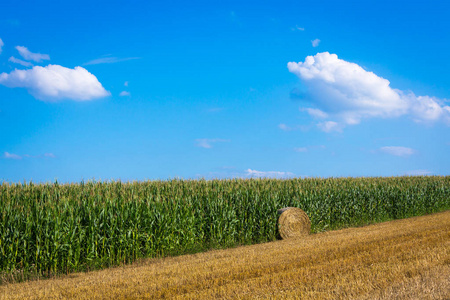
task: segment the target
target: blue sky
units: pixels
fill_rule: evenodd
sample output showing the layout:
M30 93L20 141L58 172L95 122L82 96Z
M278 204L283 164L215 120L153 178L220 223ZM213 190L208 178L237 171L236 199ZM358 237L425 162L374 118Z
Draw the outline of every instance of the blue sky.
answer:
M0 27L0 181L77 182L84 180L136 180L181 178L381 176L414 175L450 175L450 58L450 4L446 1L283 1L160 1L12 1L1 3Z

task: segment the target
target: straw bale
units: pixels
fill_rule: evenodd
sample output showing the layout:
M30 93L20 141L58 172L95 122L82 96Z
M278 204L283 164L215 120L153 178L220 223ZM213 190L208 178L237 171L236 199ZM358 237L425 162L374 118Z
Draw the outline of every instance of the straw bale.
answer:
M311 224L310 220L306 213L302 209L293 207L286 207L278 210L279 215L278 224L279 232L282 239L292 238L305 236L310 234Z

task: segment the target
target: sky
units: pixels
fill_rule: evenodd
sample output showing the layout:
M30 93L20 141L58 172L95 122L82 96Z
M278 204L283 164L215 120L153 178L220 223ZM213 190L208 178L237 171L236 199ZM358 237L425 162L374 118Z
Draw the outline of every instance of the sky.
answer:
M450 1L416 1L122 1L27 1L11 0L0 3L0 182L78 182L82 181L195 179L271 177L275 178L314 177L433 175L450 175Z

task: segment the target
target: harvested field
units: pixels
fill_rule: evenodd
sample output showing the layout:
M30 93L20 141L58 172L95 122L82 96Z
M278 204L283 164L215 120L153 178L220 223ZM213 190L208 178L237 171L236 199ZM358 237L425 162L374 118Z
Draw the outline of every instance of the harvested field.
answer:
M431 215L387 222L373 225L314 234L303 238L285 240L224 250L216 250L203 253L158 259L147 259L131 265L87 273L77 273L53 279L10 284L0 286L1 299L61 299L65 298L90 299L170 298L179 299L235 299L270 298L335 299L450 299L450 211Z
M231 247L275 241L279 236L306 225L305 232L315 233L446 211L450 209L450 176L350 178L237 179L221 180L184 180L129 182L85 182L70 184L48 183L44 184L24 183L0 183L0 284L4 282L40 278L112 267L148 258L157 258ZM305 212L310 222L292 215L284 219L287 225L277 224L279 217L277 210L287 207L297 207Z

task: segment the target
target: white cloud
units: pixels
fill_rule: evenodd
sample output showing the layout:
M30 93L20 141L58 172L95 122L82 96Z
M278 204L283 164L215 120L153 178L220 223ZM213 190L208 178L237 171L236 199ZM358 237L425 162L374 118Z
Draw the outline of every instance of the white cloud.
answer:
M19 64L23 66L28 67L32 66L34 65L30 62L24 61L20 59L15 58L15 57L12 56L7 60L13 63Z
M292 31L304 31L305 29L306 28L300 27L297 25L293 28L292 27Z
M130 96L130 93L127 91L123 91L118 95L123 97L124 96Z
M414 149L405 147L395 146L387 146L385 147L381 147L380 150L381 151L388 154L396 156L409 156L415 153Z
M290 172L270 171L260 171L249 169L246 170L246 175L250 177L267 177L284 178L293 177L296 175Z
M129 82L127 81L125 81L124 84L124 86L128 87Z
M212 148L214 143L223 142L230 142L230 140L223 139L219 139L215 138L216 139L196 139L195 142L196 142L196 146L199 147L208 149Z
M23 158L22 157L16 154L8 153L9 152L4 152L4 158L9 159L19 160Z
M124 61L140 59L140 57L132 57L122 58L107 56L109 57L104 57L92 60L85 63L82 65L87 65L106 64L115 63Z
M320 42L320 39L315 39L311 41L313 47L318 47Z
M29 51L26 47L22 46L17 46L14 48L16 48L21 56L26 60L31 60L36 62L40 62L43 60L50 60L50 58L48 54L33 53Z
M85 101L103 97L110 95L103 87L96 77L85 69L81 67L76 67L72 69L57 65L49 65L45 67L36 66L31 69L25 70L15 70L10 73L0 73L0 84L10 87L19 87L26 88L31 95L40 100L47 101L55 101L63 99L69 99L79 101Z
M328 117L328 114L323 111L319 109L309 108L300 108L300 111L307 111L307 113L313 117L320 119L324 119Z
M300 130L304 131L308 130L307 126L298 125L293 127L289 126L285 124L282 123L278 125L278 128L284 131L295 131Z
M393 118L408 115L417 122L430 122L442 120L450 124L450 106L445 106L441 100L428 96L417 96L410 92L405 92L391 88L389 81L376 75L372 72L367 71L358 65L338 58L337 55L325 52L306 57L305 62L288 62L288 70L298 76L308 88L308 98L312 100L317 108L306 110L311 116L334 119L317 125L325 131L330 131L331 127L341 129L348 125L354 125L360 123L362 119L378 117L385 118Z
M424 96L416 96L411 93L405 96L407 100L408 98L410 103L410 108L411 114L416 122L430 122L437 120L442 119L448 122L450 121L450 106L445 106L440 104L440 100L434 97Z
M4 44L1 38L0 39L0 55L2 52L2 48L4 45Z
M330 132L342 132L342 127L339 123L332 121L327 121L325 122L321 122L317 124L318 128L325 132L329 133Z
M19 160L25 157L26 158L55 158L56 156L52 153L46 153L42 155L35 155L25 154L21 156L21 155L14 154L6 152L4 152L4 158L9 159Z

